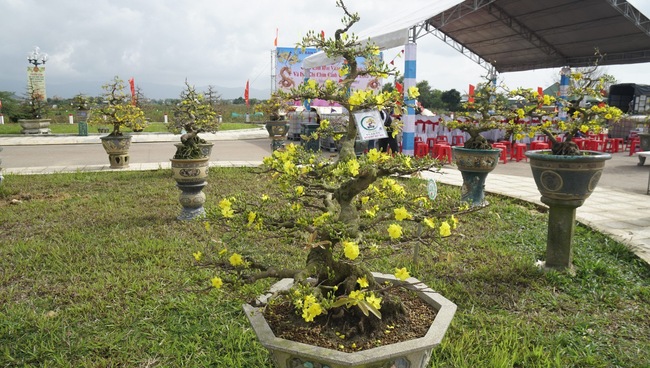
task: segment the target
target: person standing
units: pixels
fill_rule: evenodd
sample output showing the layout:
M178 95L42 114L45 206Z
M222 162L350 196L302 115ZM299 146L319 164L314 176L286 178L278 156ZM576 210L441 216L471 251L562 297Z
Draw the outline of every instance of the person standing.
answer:
M392 154L399 152L398 148L397 139L393 134L394 130L392 124L392 118L388 110L381 110L380 113L388 138L382 138L378 140L378 150L384 152L389 152Z

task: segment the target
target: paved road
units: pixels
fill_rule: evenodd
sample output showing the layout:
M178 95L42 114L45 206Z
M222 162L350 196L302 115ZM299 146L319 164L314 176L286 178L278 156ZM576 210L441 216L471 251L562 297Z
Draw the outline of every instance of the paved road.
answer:
M94 165L108 165L108 158L100 144L99 136L81 137L27 137L23 136L13 137L0 137L0 145L5 149L0 154L2 165L8 172L18 168L83 166ZM254 162L260 161L271 153L270 144L267 133L261 130L252 130L243 137L235 135L228 137L229 132L220 132L208 139L215 144L211 158L215 162L223 161ZM646 194L650 164L650 159L646 166L638 166L638 159L627 152L614 153L606 165L599 186L616 189L638 194ZM153 134L134 137L130 153L131 164L167 163L174 153L175 148L173 144L178 142L179 138L168 134L157 135ZM526 162L509 161L505 164L500 163L495 170L495 174L531 177L530 165Z
M44 145L33 145L3 146L3 150L0 154L2 158L2 167L6 169L36 167L101 165L108 164L108 156L100 144L82 144ZM219 141L215 143L210 161L260 161L271 152L269 139L251 139L253 140L229 141ZM129 151L131 163L150 163L169 162L175 151L174 142L157 142L151 143L133 142Z

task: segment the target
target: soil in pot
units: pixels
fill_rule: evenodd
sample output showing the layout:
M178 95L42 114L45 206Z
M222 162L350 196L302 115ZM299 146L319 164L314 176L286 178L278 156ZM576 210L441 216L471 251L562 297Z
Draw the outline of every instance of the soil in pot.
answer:
M391 317L384 316L379 320L371 314L369 318L375 319L372 330L361 323L359 316L363 314L355 307L349 309L355 313L347 313L341 318L336 318L332 313L316 317L312 323L305 322L289 301L281 303L271 303L265 307L264 316L266 320L276 337L345 352L354 352L414 339L425 336L433 322L436 315L436 310L416 296L415 292L401 288L393 288L390 294L401 299L406 313Z

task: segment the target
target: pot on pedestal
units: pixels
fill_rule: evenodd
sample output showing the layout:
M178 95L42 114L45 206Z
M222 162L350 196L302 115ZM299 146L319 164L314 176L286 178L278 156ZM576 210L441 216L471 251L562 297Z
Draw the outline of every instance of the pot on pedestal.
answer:
M582 155L553 155L550 150L537 150L524 153L529 159L534 179L541 194L541 201L549 207L549 215L545 266L552 269L563 270L572 268L572 242L574 233L576 208L581 206L590 195L596 187L605 165L605 161L611 159L611 154L594 151L582 151Z
M497 166L500 153L500 149L470 149L454 146L452 149L454 162L461 173L463 178L463 184L461 190L461 201L468 203L473 207L487 205L484 193L485 181L488 174Z
M121 169L129 167L130 158L128 154L131 142L131 136L127 135L115 136L109 135L100 137L103 147L109 156L110 167L114 169Z
M638 133L641 150L642 151L650 151L650 133ZM639 161L638 166L643 166L647 157L639 156L638 157Z
M417 292L417 296L437 311L437 315L425 336L401 342L352 353L348 353L289 340L276 337L264 317L262 309L245 304L243 308L261 344L268 349L275 366L281 368L307 367L330 368L355 367L359 368L410 367L424 367L428 366L433 348L440 344L451 322L456 310L456 305L414 278L408 278L403 286ZM293 284L293 279L283 279L271 287L270 293L258 299L265 304L269 296L279 291L288 290ZM403 284L392 275L372 273L376 280L380 283L386 282Z
M287 133L289 129L290 125L287 121L278 120L276 121L270 121L265 123L266 128L272 141L271 146L272 150L274 151L284 146Z
M23 134L50 134L51 132L49 126L52 119L18 119L22 129L21 132Z
M171 159L172 174L174 179L177 183L177 187L181 190L179 201L182 206L181 214L176 218L180 220L190 220L204 215L205 211L203 206L206 198L202 190L207 185L206 180L208 176L209 164L209 156L195 159Z

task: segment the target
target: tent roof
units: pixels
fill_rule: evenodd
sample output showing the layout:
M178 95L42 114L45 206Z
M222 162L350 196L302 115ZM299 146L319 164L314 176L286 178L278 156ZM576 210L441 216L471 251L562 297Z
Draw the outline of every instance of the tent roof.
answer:
M430 18L422 28L427 32L434 28L472 52L491 65L499 72L505 72L566 66L577 67L594 65L594 53L597 48L605 57L598 64L606 65L650 62L650 20L624 0L592 0L588 1L572 0L500 0L488 1L466 0L460 4Z
M594 65L596 48L604 55L599 65L628 64L650 62L650 20L625 0L440 0L427 7L387 21L358 34L361 40L369 39L383 49L404 45L408 39L410 29L415 39L431 33L487 68L493 68L499 72L506 72L566 66L577 67ZM305 59L302 66L309 68L334 62L322 53L317 53Z

